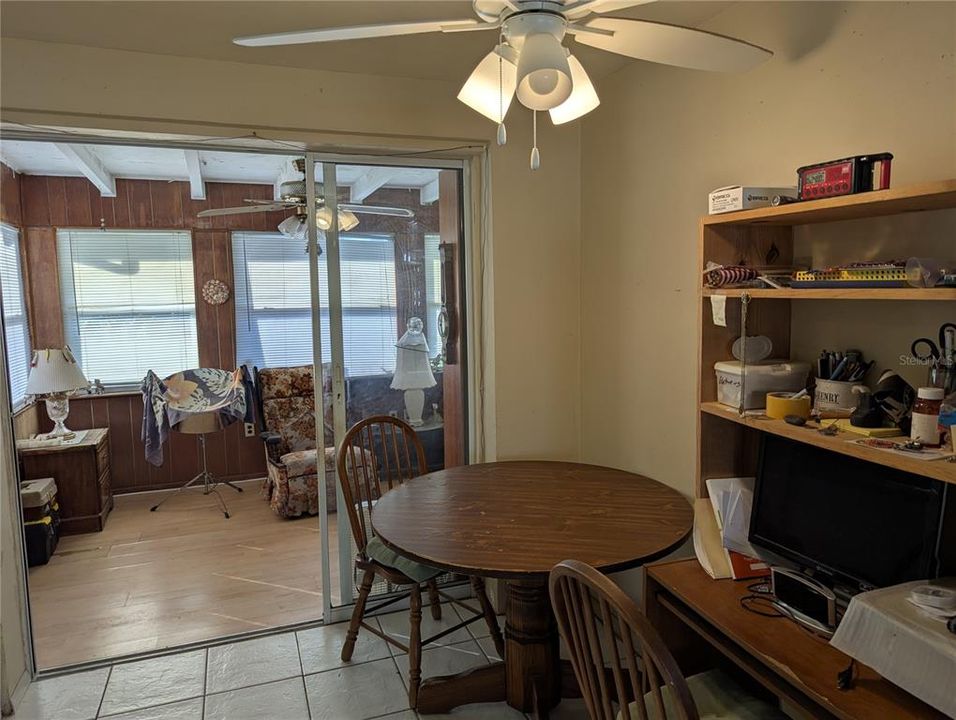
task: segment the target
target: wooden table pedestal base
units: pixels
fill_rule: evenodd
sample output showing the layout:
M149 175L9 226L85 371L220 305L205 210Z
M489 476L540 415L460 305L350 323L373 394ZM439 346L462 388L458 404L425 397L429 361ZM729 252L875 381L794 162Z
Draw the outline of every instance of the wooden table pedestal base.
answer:
M509 581L506 611L505 642L505 661L453 675L432 678L423 681L419 691L417 709L420 714L445 713L458 706L470 703L507 701L509 705L523 712L532 712L539 717L546 717L548 711L560 701L562 684L557 631L546 580Z

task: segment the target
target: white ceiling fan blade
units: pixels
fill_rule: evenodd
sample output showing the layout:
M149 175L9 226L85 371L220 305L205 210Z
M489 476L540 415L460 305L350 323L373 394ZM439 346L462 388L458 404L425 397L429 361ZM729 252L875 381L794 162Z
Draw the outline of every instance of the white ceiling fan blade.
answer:
M568 3L565 8L564 13L567 18L571 20L582 18L589 14L604 14L618 11L632 7L650 3L656 0L580 0L577 2Z
M295 204L278 202L260 205L252 205L240 207L225 208L205 210L197 213L197 217L212 217L250 213L279 211L294 208Z
M455 31L477 27L481 24L475 20L445 20L339 27L296 31L250 36L237 37L232 41L237 45L254 47L275 46L396 36L445 31Z
M366 205L347 203L339 203L337 208L348 210L357 214L365 214L387 216L405 218L414 218L414 213L412 210L405 208Z
M580 43L606 51L644 60L681 67L710 71L741 72L749 70L773 56L773 52L747 42L708 32L656 22L626 19L596 18L586 22L583 27L614 32L611 36L592 33L577 33L574 38Z

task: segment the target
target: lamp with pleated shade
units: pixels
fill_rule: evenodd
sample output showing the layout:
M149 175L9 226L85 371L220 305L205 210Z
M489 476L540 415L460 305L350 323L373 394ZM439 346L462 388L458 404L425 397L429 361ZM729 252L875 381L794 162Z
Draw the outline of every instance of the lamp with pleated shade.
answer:
M29 376L26 388L26 394L44 398L48 415L54 423L54 429L45 437L54 438L71 438L74 433L66 428L65 423L69 413L69 405L68 394L89 384L68 346L62 349L54 348L36 350L33 355Z
M392 389L404 390L405 405L409 424L415 427L423 424L422 414L424 406L424 389L435 386L437 383L431 369L428 344L423 331L425 326L419 317L411 317L407 324L407 331L396 345L396 368L391 385Z

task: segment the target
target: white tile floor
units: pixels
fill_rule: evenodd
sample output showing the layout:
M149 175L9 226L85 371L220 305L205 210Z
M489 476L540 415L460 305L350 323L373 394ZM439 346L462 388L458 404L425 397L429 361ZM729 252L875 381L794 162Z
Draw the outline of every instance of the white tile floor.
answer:
M42 680L31 685L16 710L15 720L276 720L417 720L418 714L407 709L407 656L367 631L361 632L351 663L342 663L339 656L347 625L337 624L144 660ZM423 651L423 677L453 673L498 659L484 624L479 622L440 640L440 646ZM503 704L466 705L447 715L420 716L426 720L519 720L525 716ZM408 637L408 614L406 610L372 619L395 635ZM444 605L442 622L433 622L426 608L423 620L423 635L458 622L456 608ZM587 717L579 701L565 701L552 712L554 720L583 720Z

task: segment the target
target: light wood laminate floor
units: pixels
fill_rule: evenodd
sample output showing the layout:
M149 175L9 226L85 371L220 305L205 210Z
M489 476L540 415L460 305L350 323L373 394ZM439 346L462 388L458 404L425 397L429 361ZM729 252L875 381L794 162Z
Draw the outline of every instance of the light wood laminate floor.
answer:
M43 669L161 649L242 632L321 619L322 609L319 520L313 516L289 521L277 517L259 493L260 481L247 481L241 494L225 487L221 489L232 517L226 520L216 508L215 498L197 492L171 499L155 513L148 510L164 494L152 493L118 496L103 532L63 537L50 563L29 569L32 622L38 666ZM335 519L331 520L332 557L336 558ZM338 568L332 563L333 587L337 587Z

